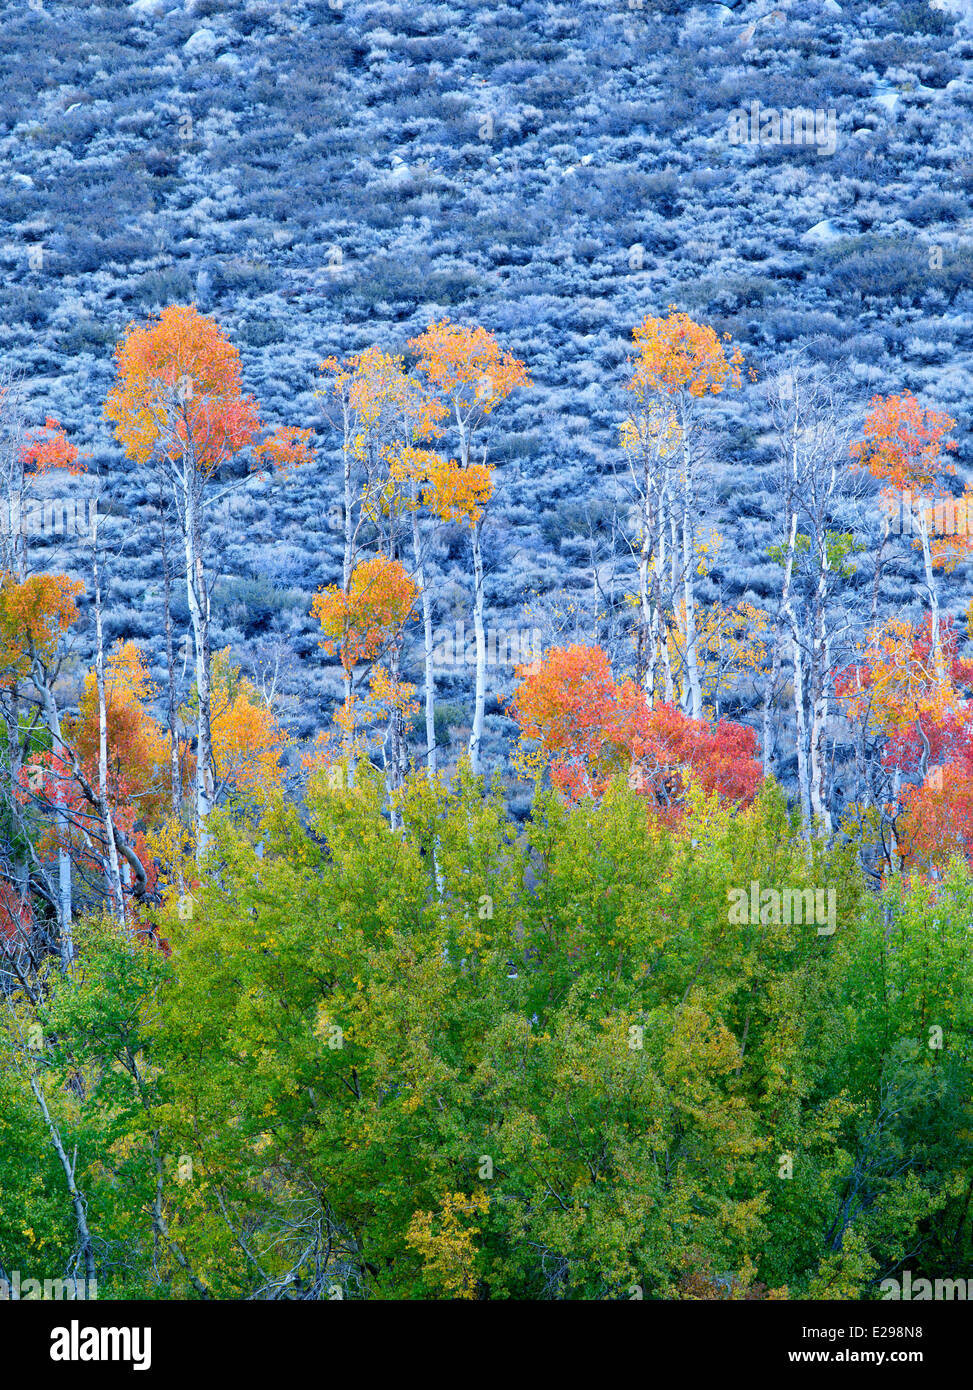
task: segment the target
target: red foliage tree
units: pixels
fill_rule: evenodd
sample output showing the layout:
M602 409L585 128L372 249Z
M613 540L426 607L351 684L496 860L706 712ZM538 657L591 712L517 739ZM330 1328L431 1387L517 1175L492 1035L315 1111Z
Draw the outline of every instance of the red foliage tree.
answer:
M522 682L507 705L520 728L519 762L523 771L549 766L552 783L571 799L602 794L614 774L627 770L631 787L647 796L658 818L673 825L681 819L688 783L692 777L706 790L741 805L750 804L762 779L754 731L729 721L694 720L669 703L648 707L642 692L632 680L616 682L602 649L576 645L548 651L542 661L517 669Z

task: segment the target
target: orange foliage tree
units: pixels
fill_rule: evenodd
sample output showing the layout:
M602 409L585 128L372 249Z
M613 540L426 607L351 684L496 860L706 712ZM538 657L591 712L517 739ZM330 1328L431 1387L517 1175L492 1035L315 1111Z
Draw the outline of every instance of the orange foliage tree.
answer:
M22 383L8 374L0 373L0 569L7 578L6 606L14 622L13 639L22 656L33 648L33 658L7 667L7 678L0 680L0 707L7 732L7 757L11 780L10 795L14 796L24 752L19 740L25 701L30 702L28 691L32 687L56 748L60 737L59 718L49 670L57 647L32 628L32 620L41 618L45 608L54 623L58 640L75 616L66 614L59 595L50 588L70 583L61 576L39 576L40 584L16 590L16 585L26 583L30 566L26 522L28 503L36 507L40 500L33 490L34 481L57 470L76 475L86 471L80 455L57 419L49 416L42 427L30 427ZM60 852L56 898L62 950L67 961L71 951L71 871L68 856ZM22 883L29 867L22 864L18 868ZM28 625L18 635L17 624L21 619ZM21 814L11 801L12 815ZM19 617L13 610L21 606Z
M137 817L151 826L168 805L170 794L168 771L170 755L167 737L148 709L156 691L150 679L142 651L134 642L119 643L106 659L105 700L108 753L108 794L114 813L132 821ZM96 781L99 752L99 711L96 673L92 668L84 678L77 717L65 721L65 737L84 766L91 781Z
M643 664L650 695L655 693L656 665L662 663L667 699L673 690L667 626L678 620L682 627L680 644L684 670L683 705L697 721L703 712L700 642L695 591L698 546L696 433L699 402L741 384L739 350L727 351L728 333L722 342L714 330L672 307L666 319L648 315L632 330L636 354L627 388L635 400L623 428L622 440L633 460L632 472L639 504L640 606L651 650ZM678 548L666 555L672 517ZM682 589L681 603L676 603L676 585ZM669 593L663 592L668 572Z
M341 730L344 750L349 759L349 776L352 771L350 760L356 749L360 699L355 690L354 673L359 664L373 665L399 637L403 626L413 613L417 596L416 585L399 562L380 555L355 567L346 590L332 585L318 592L313 598L311 613L317 617L327 640L321 644L326 652L338 655L343 669L344 703L334 720ZM375 669L373 673L373 693L380 704L401 697L403 692L395 690ZM376 716L375 709L362 712L368 722Z
M278 724L270 705L230 661L229 648L215 656L213 663L213 746L218 795L223 789L260 798L269 790L282 786L283 771L280 760L290 740Z
M7 733L8 804L21 829L20 842L27 847L28 860L17 867L20 898L25 901L31 877L56 910L62 957L66 964L72 957L71 863L67 847L67 797L60 720L54 695L54 671L62 638L79 616L75 600L84 585L63 575L39 574L21 580L9 571L0 576L0 697ZM38 759L32 758L29 799L25 792L24 751L20 728L21 710L28 703L44 714L51 738L53 756L62 767L50 790L50 797L34 798L33 793L43 792L43 773L38 770ZM35 851L23 817L23 806L30 799L55 816L58 872L55 886ZM28 730L24 742L32 739Z
M427 438L444 412L431 396L405 373L402 358L371 347L342 361L333 356L320 363L327 382L319 394L325 399L342 432L343 490L342 516L344 539L342 587L347 590L357 554L359 533L363 522L370 516L375 519L388 485L390 455L397 447Z
M472 771L479 770L485 708L486 638L484 619L484 579L481 540L482 519L493 488L492 476L487 464L487 445L480 443L484 424L495 409L517 388L531 385L524 363L500 348L494 335L481 326L465 327L444 320L430 325L424 333L408 343L416 354L418 370L439 398L454 422L458 440L459 468L444 462L430 482L430 495L438 500L437 514L464 520L470 527L474 573L474 623L476 639L476 663L474 711L468 748ZM480 452L479 462L474 462L474 449Z
M943 459L943 452L956 449L956 441L948 436L956 421L943 412L923 407L910 392L883 398L875 395L865 419L863 438L852 443L851 454L857 465L885 484L880 497L889 520L902 515L906 525L898 528L909 533L919 530L915 543L922 552L930 609L933 656L938 665L942 661L938 591L934 571L938 567L950 569L973 549L973 538L965 525L954 535L933 536L937 505L942 516L947 507L955 517L951 496L943 486L945 477L955 472L954 466ZM964 513L973 500L973 492L968 487L960 505Z
M85 587L65 575L39 574L20 581L8 571L0 577L0 681L5 683L28 676L34 663L46 664L53 659L63 636L79 616L75 600Z
M255 399L243 392L239 354L213 319L200 315L194 306L169 306L147 327L130 326L116 353L116 382L105 403L105 416L115 423L117 437L131 461L157 471L169 492L184 538L187 597L195 644L197 704L195 801L197 850L205 849L205 820L215 796L211 722L209 619L210 597L204 571L202 522L205 506L227 491L210 486L221 466L246 448L259 467L265 463L277 470L310 462L310 431L285 427L269 432L260 420Z
M931 825L942 823L943 805L940 794L946 781L962 797L963 768L973 727L967 696L973 685L973 662L958 657L958 639L950 617L940 622L938 659L934 644L931 614L918 629L906 619L891 619L871 633L860 662L837 675L835 690L848 718L868 732L885 739L880 762L887 784L877 801L883 828L889 832L884 858L896 870L904 854L904 863L918 863L914 846L928 843L928 837L919 833L922 810L928 804ZM897 820L904 808L906 812L903 831ZM912 776L921 779L918 787L905 781ZM955 843L955 837L946 835L943 845Z

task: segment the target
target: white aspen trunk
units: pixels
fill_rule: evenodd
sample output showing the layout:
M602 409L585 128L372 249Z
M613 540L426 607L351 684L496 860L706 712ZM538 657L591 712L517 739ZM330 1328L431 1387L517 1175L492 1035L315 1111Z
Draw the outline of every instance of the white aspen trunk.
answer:
M427 744L426 756L427 768L430 779L435 778L437 771L437 749L435 725L435 695L434 640L431 596L427 589L422 559L421 538L416 500L417 485L413 479L412 533L416 582L420 592L422 606L424 645L424 687L425 721Z
M827 693L828 670L827 665L827 641L825 607L827 580L829 568L825 537L822 542L817 590L815 601L814 632L812 640L811 675L812 710L810 744L810 798L812 815L821 821L827 833L831 833L832 827L827 795L826 780L825 736L828 704Z
M685 658L691 718L699 720L702 716L702 692L699 668L694 583L694 561L691 513L692 502L687 460L687 472L683 502L682 535L683 586L685 610Z
M344 494L343 499L344 544L343 565L343 589L347 593L349 586L352 566L354 529L353 524L353 509L354 505L353 492L351 441L351 431L347 405L344 414L343 479Z
M932 564L929 528L929 523L932 507L922 502L917 509L919 514L919 526L925 576L929 595L931 623L932 651L937 671L941 677L943 673L943 659L941 643L938 590Z
M670 555L670 591L672 599L673 618L679 635L683 642L683 652L685 635L679 623L679 610L677 600L680 584L680 561L681 549L676 500L672 498L669 509ZM680 674L678 701L680 708L685 711L688 705L688 685L684 668ZM676 699L676 677L674 673L672 684L672 700ZM685 664L683 655L677 648L676 656Z
M174 815L179 816L182 806L182 778L180 765L176 719L175 662L172 629L171 602L171 576L164 514L160 497L161 536L164 598L164 630L167 666L167 691L168 697L167 720L171 743L170 754L170 772L172 807Z
M642 633L644 669L641 673L641 682L650 704L654 703L657 659L659 614L652 604L650 597L650 569L652 545L650 517L648 470L646 468L645 485L641 500L641 514L640 518L641 542L638 567L639 607Z
M780 675L781 663L781 651L783 636L778 623L774 643L771 677L764 703L763 716L763 727L762 770L764 778L769 775L770 765L770 703L775 694ZM781 598L780 612L782 616L788 612L790 604L790 597L797 532L797 514L788 505L790 515Z
M799 796L802 819L806 838L810 838L810 818L811 812L809 771L808 767L807 726L803 664L796 619L792 604L788 600L787 615L789 624L791 657L793 669L794 702L797 731L796 743L797 749Z
M890 849L890 858L889 862L891 872L896 873L901 872L902 864L902 858L899 852L898 845L893 822L889 820ZM896 767L893 777L892 800L893 806L898 800L901 787L901 769Z
M208 638L209 603L206 593L201 560L197 552L198 540L198 514L192 463L185 460L183 480L185 505L185 554L188 603L194 638L197 694L197 747L195 791L196 837L197 859L204 853L208 842L206 822L213 803L214 781L212 763L211 728L211 701Z
M113 906L113 912L120 926L125 926L124 897L107 784L107 715L105 693L103 632L99 565L96 552L93 562L95 593L95 612L96 634L95 664L99 725L98 785L99 808L107 844L109 896Z
M663 583L666 570L668 509L668 491L664 485L660 485L659 494L658 545L657 551L655 581L655 599L660 631L660 653L663 667L664 695L665 702L671 704L674 698L674 683L671 656L669 648L669 633L664 610Z
M344 539L343 562L343 591L347 596L350 586L354 546L354 507L352 461L352 426L349 402L345 399L343 406L344 441L343 446L343 517ZM352 672L343 666L343 691L346 722L342 738L342 744L347 762L347 779L349 788L353 786L355 777L354 752L353 684Z
M403 775L402 752L404 741L401 710L397 707L393 707L390 712L388 728L385 740L386 791L389 801L391 830L396 831L401 827L400 815L393 796L402 784ZM396 638L389 653L389 676L393 686L398 684L400 669L400 649L399 642Z
M476 664L474 712L469 744L469 757L472 770L476 774L480 769L480 754L484 724L485 702L486 648L484 617L484 591L482 554L480 542L482 518L471 526L471 535L474 569L474 621L476 644Z
M17 806L16 793L19 789L19 779L23 764L22 749L19 736L19 720L20 702L17 683L13 681L9 694L9 704L4 700L4 715L6 719L8 791L11 806ZM18 859L13 866L18 890L21 900L25 898L28 891L29 879L29 868L26 860Z
M76 1221L80 1251L84 1260L89 1292L95 1286L96 1270L92 1241L86 1218L86 1206L84 1198L77 1188L75 1168L63 1145L60 1134L51 1116L43 1093L38 1083L36 1075L30 1075L30 1087L42 1115L54 1148L65 1174L69 1194Z
M354 721L352 717L352 706L353 684L351 671L343 666L343 685L345 709L347 718L343 734L343 744L345 752L349 759L352 758L354 742ZM351 779L353 770L349 760L349 784Z
M63 774L52 778L58 846L57 860L58 872L58 924L62 964L66 968L74 958L72 889L70 852L67 847L70 827L66 809ZM62 739L59 715L55 698L49 684L45 679L43 688L48 727L52 740L52 751L62 759L62 769L66 763L66 752Z
M479 773L485 706L486 645L484 617L484 591L481 535L483 515L471 524L471 542L474 570L474 597L473 610L476 647L476 657L474 707L468 751L471 769L475 775ZM471 443L467 424L457 403L455 413L459 435L461 467L469 468Z

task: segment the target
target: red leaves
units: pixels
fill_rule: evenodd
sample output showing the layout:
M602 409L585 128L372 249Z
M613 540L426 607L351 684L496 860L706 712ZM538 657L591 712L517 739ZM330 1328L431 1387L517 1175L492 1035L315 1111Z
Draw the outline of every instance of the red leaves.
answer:
M549 650L541 663L517 671L524 678L508 705L521 730L520 766L525 770L549 764L553 784L571 798L602 794L613 774L628 769L630 786L650 797L661 820L674 823L680 818L690 775L707 791L746 806L753 798L761 779L753 730L727 721L693 720L671 705L648 706L640 689L630 680L616 683L603 650L578 645Z
M835 689L849 717L888 737L882 755L883 766L909 777L922 767L929 770L921 785L905 785L887 809L895 818L898 843L906 868L943 867L954 854L962 854L973 863L973 710L964 695L973 685L973 663L958 656L958 641L950 616L940 622L942 664L938 668L933 655L930 617L917 629L903 619L893 619L871 635L864 664L849 668L836 677Z
M21 898L10 883L0 882L0 951L14 953L19 943L26 940L33 922L32 906L29 896Z
M74 475L84 472L84 465L79 462L79 451L69 440L59 421L52 417L47 417L44 426L32 430L20 454L20 458L26 472L40 476L54 469L63 469Z
M690 773L707 793L717 792L721 798L746 806L753 800L762 778L760 764L756 761L757 741L753 729L722 719L714 725L705 720L692 720L671 704L660 704L647 711L643 732L634 740L633 751L637 772L643 780L642 790L650 791L663 811L681 806Z
M944 869L954 854L963 857L973 866L973 747L969 728L960 759L943 767L935 767L922 785L905 787L900 798L902 813L899 822L899 845L906 867Z
M918 629L904 619L892 619L870 636L863 663L838 673L834 690L850 719L890 738L883 760L886 766L907 770L918 765L924 738L928 740L933 762L947 756L968 716L961 689L973 686L973 662L958 657L958 641L949 615L940 620L941 669L935 664L929 616Z

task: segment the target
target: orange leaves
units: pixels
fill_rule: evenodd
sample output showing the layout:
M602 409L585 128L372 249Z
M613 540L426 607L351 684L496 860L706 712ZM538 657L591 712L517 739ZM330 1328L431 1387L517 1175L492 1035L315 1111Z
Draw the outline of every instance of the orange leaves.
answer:
M434 470L444 462L442 456L431 450L397 442L388 449L389 478L393 485L404 483L422 483L429 479Z
M347 593L334 584L318 592L313 598L311 613L318 617L322 629L330 640L323 645L329 653L338 652L345 670L352 670L361 660L373 660L382 647L412 614L417 597L417 588L400 563L381 555L357 566L352 573Z
M21 451L20 458L26 472L39 476L55 469L63 469L75 476L85 471L84 465L79 462L79 451L69 440L59 421L47 416L44 426L31 431L29 436Z
M627 386L643 401L651 397L672 398L685 391L692 397L700 398L708 394L718 394L728 385L738 388L741 384L740 370L743 360L738 348L727 358L724 347L713 328L696 323L684 313L673 311L664 320L647 315L632 333L638 353L633 374Z
M480 418L487 415L517 387L531 385L524 363L500 348L494 335L482 327L465 328L445 319L429 326L425 332L408 343L417 356L419 370L462 416Z
M382 666L376 665L369 678L370 700L374 709L378 711L395 711L404 719L410 718L419 712L420 706L415 697L416 688L412 683L395 680Z
M281 758L288 742L287 736L279 726L271 709L252 686L229 662L229 648L214 658L212 674L212 702L211 733L215 776L219 782L240 791L255 793L281 786L282 776Z
M482 464L472 464L466 468L459 467L454 460L434 456L427 472L427 481L423 487L423 499L426 507L443 521L464 521L473 527L480 519L493 492L493 476L490 468Z
M949 618L942 623L942 659L938 664L933 653L930 618L918 630L904 620L892 619L872 635L864 654L866 662L841 674L836 681L836 694L843 700L849 717L885 734L889 740L882 757L883 765L910 776L918 769L929 769L921 785L906 785L887 809L898 816L896 832L905 867L945 866L952 854L962 853L973 861L973 731L970 708L963 693L973 685L973 663L958 658L956 636Z
M439 421L447 414L444 405L416 379L406 374L402 356L383 353L376 347L371 347L342 361L333 356L320 363L320 371L328 376L328 392L342 402L348 412L349 436L360 441L379 427L385 415L394 415L397 426L406 421L409 443L439 434Z
M130 458L144 464L160 445L173 455L178 437L184 442L191 435L201 466L214 466L221 456L233 452L258 427L254 401L242 395L239 353L225 338L214 320L200 315L194 306L168 306L155 322L142 329L131 324L116 352L117 380L106 401L105 416L116 423L116 436ZM169 422L177 411L181 418Z
M33 656L47 662L53 657L61 637L79 615L74 600L84 589L83 584L64 575L39 574L20 582L9 572L0 577L0 682L7 683L27 674Z
M867 469L875 478L892 484L896 489L911 489L922 492L931 490L943 474L954 472L953 465L941 463L942 450L956 450L956 441L946 436L956 422L945 413L923 408L910 392L886 398L875 396L865 420L864 438L851 445L851 454L859 466Z
M936 662L928 618L918 630L908 620L892 618L871 634L862 663L839 674L835 684L836 695L843 701L848 718L891 736L904 734L915 726L943 725L957 716L964 700L957 686L972 679L970 663L957 660L957 640L949 621L943 623L942 641L944 661L941 667Z
M393 486L405 482L413 483L414 497L406 499L405 507L416 510L420 505L418 492L421 488L421 504L442 521L465 521L474 526L480 518L493 492L493 472L484 465L472 465L464 469L457 462L431 450L409 446L395 446L388 452L389 478Z
M601 795L614 773L629 770L629 785L648 796L661 819L672 822L679 818L689 773L695 775L705 790L748 805L761 779L753 730L723 720L712 726L708 721L691 719L673 706L661 704L649 709L641 691L631 680L616 683L603 650L576 645L548 650L541 662L517 672L524 678L508 705L521 730L520 766L523 772L550 764L552 783L568 796Z
M296 467L311 463L313 456L311 445L312 431L291 426L281 426L276 429L261 443L254 445L252 451L257 459L266 459L274 469L280 471L288 467Z
M551 773L556 785L572 797L601 793L613 774L628 767L644 699L632 681L617 685L604 652L599 648L575 645L551 649L532 669L519 667L516 674L524 678L507 705L520 728L521 747L518 760L523 772L552 762ZM523 747L532 742L538 745L535 751Z
M116 436L130 459L144 465L159 450L171 459L184 458L206 474L240 450L251 445L263 427L254 397L242 393L240 356L213 319L199 314L194 306L168 306L154 322L143 328L131 325L116 352L116 383L105 402L105 417L115 422ZM308 460L310 431L282 430L255 447L257 452L275 467Z
M108 754L109 794L115 807L134 802L140 818L152 821L161 809L168 786L169 747L167 738L147 708L155 692L140 648L132 641L115 646L105 663L105 701ZM78 754L92 783L96 782L99 744L99 720L96 672L91 669L85 676L76 719L65 722L65 737Z

